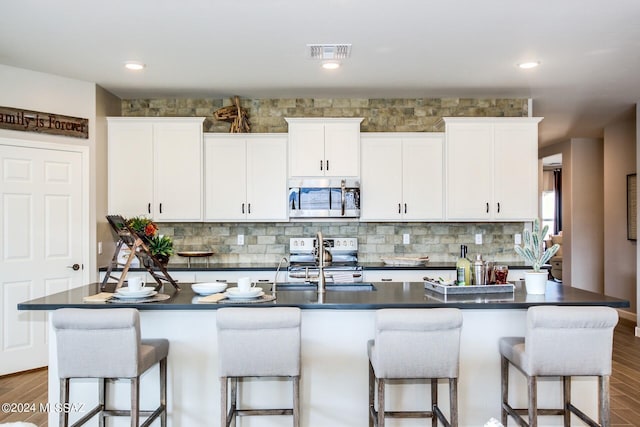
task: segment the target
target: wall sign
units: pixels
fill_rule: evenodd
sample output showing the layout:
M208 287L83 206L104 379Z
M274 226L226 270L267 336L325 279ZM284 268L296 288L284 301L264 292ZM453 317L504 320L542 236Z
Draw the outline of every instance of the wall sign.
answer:
M19 131L43 133L67 136L88 139L88 119L41 112L0 106L0 129L6 129Z

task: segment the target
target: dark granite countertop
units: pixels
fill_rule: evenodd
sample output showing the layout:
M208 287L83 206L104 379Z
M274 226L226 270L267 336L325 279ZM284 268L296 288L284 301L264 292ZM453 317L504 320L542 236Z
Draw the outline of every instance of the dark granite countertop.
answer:
M178 263L174 264L169 264L168 268L169 274L172 271L233 271L275 271L278 264L272 264L240 263L236 264L220 263L209 263L208 266L204 264L192 264L190 268L186 263L183 264ZM399 267L386 265L382 262L362 262L357 264L367 270L455 270L455 262L436 262L438 263L428 262L427 264L416 266L403 266ZM517 270L522 269L531 269L522 262L516 261L514 262L506 262L500 264L506 264L511 269ZM131 268L130 271L145 271L141 268ZM100 267L99 271L106 271L108 267ZM287 270L286 265L280 269ZM122 269L115 269L117 271Z
M387 308L420 308L453 307L465 309L523 309L536 305L601 305L619 308L631 307L629 301L618 299L552 282L548 282L546 295L527 295L522 284L517 282L514 293L478 294L445 297L440 294L425 290L423 282L400 283L384 282L374 284L376 291L326 291L321 302L318 298L318 293L312 290L278 291L276 301L250 304L222 302L218 303L197 303L199 297L192 291L190 283L181 283L182 291L176 292L171 285L165 285L161 292L172 296L167 301L148 303L117 302L99 303L83 303L83 297L99 293L99 284L95 283L59 293L17 304L19 310L52 310L68 307L95 308L135 307L140 310L209 310L227 306L248 306L255 307L292 306L309 309L365 310ZM268 294L271 290L271 285L261 285Z

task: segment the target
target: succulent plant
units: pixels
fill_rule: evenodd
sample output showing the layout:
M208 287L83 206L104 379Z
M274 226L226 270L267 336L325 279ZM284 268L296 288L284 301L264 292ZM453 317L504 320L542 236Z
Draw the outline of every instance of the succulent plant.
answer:
M536 218L533 223L533 230L531 231L525 228L523 232L523 246L515 245L515 252L524 259L526 263L530 264L535 272L539 272L542 266L544 265L553 257L560 247L557 243L551 247L544 250L543 249L544 236L546 236L548 229L548 224L541 228L539 218Z
M148 244L150 253L155 256L170 257L174 252L172 239L168 236L162 235L158 235L150 238L149 245Z

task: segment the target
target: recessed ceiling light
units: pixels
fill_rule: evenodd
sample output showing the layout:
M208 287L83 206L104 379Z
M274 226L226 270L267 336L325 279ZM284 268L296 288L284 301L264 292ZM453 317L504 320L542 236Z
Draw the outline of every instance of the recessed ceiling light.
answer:
M125 68L136 71L144 69L146 66L146 65L140 62L134 61L128 61L126 62L125 63Z
M331 70L338 69L341 65L342 64L338 61L323 61L322 66L325 69Z
M529 69L537 67L540 65L540 62L538 61L534 62L526 62L518 64L518 67L522 69Z

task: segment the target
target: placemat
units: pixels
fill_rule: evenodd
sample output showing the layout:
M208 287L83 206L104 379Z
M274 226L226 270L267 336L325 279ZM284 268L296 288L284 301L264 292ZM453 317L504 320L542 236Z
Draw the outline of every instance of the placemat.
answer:
M170 298L171 296L167 294L156 294L155 296L137 299L125 299L111 298L106 302L112 303L116 303L133 304L142 303L157 302L166 300Z

